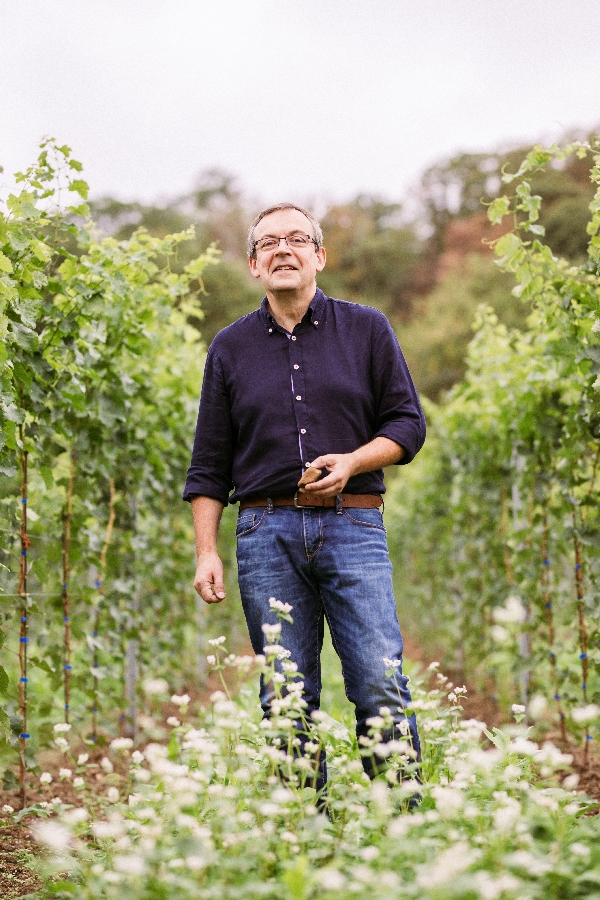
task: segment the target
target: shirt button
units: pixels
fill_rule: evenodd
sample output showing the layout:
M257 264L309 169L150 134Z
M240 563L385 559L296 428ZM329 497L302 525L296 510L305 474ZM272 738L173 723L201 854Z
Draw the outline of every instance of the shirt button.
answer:
M273 329L271 328L268 329L269 333L272 333Z
M306 433L306 429L303 428L299 431L301 431L301 434L305 434Z
M319 324L318 320L315 320L314 323L315 327L316 326Z
M292 335L291 338L292 341L296 341L297 338L295 338L297 337Z
M301 400L301 395L296 395L296 400L299 401Z
M298 364L294 364L293 368L296 370L300 369Z

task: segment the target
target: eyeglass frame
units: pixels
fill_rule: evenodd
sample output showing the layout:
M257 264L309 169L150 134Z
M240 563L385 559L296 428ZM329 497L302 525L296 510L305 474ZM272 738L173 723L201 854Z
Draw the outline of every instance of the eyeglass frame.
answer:
M283 239L289 249L290 247L287 239L297 235L301 235L307 238L309 242L313 243L315 247L315 252L319 252L320 246L318 240L306 233L298 231L295 231L288 235L282 235L277 238L274 236L264 236L253 243L253 255L255 255L258 250L262 252L262 248L257 247L260 241L272 239L273 240L277 240L277 246L266 252L273 252L279 249L279 245Z

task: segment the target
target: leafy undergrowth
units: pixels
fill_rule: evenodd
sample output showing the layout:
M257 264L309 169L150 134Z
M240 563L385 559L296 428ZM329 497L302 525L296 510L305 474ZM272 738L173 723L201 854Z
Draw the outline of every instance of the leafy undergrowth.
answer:
M284 674L275 671L275 657L285 652L277 645L263 658L225 656L222 642L215 647L215 671L260 669L273 680L278 697L272 722L262 722L253 687L246 683L233 700L224 690L214 692L207 706L192 721L186 722L187 697L179 697L180 719L170 717L168 743L150 742L135 750L130 740L117 738L99 761L70 753L68 730L57 729L58 747L65 757L62 778L75 802L37 803L27 816L6 813L5 834L23 818L49 852L37 867L47 886L37 895L80 900L131 900L253 898L312 900L320 897L342 900L352 897L510 900L599 896L600 889L599 817L586 815L596 804L577 791L577 774L563 775L571 759L549 742L539 747L518 723L491 732L477 719L464 719L460 701L462 693L433 668L435 687L412 689L423 742L422 786L415 780L416 770L408 742L396 740L391 754L381 748L380 733L390 721L386 710L372 722L372 741L359 747L347 723L322 713L312 719L310 742L299 752L292 723L301 712L301 677L284 658ZM330 777L327 816L318 812L318 799L309 782L321 746L327 749ZM371 784L363 773L360 755L371 754L389 769ZM408 811L409 800L417 790L423 795L419 809ZM146 688L161 691L167 686L154 681Z

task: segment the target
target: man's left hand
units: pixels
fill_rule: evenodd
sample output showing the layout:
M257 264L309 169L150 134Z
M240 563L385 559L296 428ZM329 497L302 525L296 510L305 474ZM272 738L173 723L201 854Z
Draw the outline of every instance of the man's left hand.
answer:
M356 473L356 461L354 453L345 454L329 454L318 457L311 463L312 467L320 469L326 468L328 474L318 481L305 486L304 489L308 495L321 498L335 497L342 492L350 477Z

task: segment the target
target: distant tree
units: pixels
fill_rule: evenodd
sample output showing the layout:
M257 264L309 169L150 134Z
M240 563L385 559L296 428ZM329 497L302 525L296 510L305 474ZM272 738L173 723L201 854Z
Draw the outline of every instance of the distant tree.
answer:
M379 197L360 195L348 203L330 207L321 221L328 255L326 269L319 275L319 284L327 294L376 306L394 320L406 319L410 314L412 302L415 294L424 292L422 272L420 268L423 261L423 244L412 226L401 221L401 204L384 202Z
M495 151L487 153L462 153L429 167L422 176L417 193L431 237L434 253L442 252L446 228L457 218L468 218L482 212L483 205L492 201L502 190L502 175L504 171L516 171L531 147L527 146L504 151ZM589 173L579 160L568 159L565 163L555 163L554 167L531 177L530 182L533 193L542 196L542 211L539 222L546 228L546 241L554 253L573 261L578 261L586 255L587 241L586 225L590 218L589 205L594 192Z

